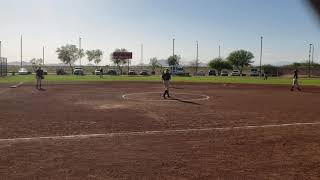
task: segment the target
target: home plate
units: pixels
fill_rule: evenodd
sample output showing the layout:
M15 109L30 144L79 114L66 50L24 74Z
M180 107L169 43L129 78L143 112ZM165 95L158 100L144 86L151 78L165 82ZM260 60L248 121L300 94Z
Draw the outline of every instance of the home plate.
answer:
M10 88L16 88L23 84L23 82L21 82L15 85L10 86Z

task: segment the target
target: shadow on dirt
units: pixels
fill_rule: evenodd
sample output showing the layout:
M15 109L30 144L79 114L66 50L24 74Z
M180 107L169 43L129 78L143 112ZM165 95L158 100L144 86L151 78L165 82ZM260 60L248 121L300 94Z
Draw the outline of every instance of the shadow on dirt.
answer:
M320 94L320 91L304 90L302 90L301 93L315 94Z
M180 87L170 87L173 89L184 89L186 88Z
M189 104L198 105L202 105L200 104L195 102L183 100L176 98L171 98L170 100L176 101Z

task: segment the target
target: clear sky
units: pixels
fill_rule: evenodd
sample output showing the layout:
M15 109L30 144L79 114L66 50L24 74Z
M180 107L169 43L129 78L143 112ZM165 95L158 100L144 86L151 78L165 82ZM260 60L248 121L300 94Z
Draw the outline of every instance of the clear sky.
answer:
M196 55L196 41L199 40L199 58L201 62L206 62L218 56L218 46L221 45L221 53L224 58L232 51L238 49L247 49L255 54L255 64L258 64L260 48L260 36L264 36L263 64L280 64L286 62L300 61L308 58L308 44L312 42L315 46L315 61L319 62L320 56L320 22L311 9L303 0L0 0L0 39L2 43L2 55L8 57L8 61L15 61L20 60L20 35L23 34L23 43L24 49L23 60L28 61L33 58L42 58L42 46L46 45L46 63L59 63L55 52L56 48L67 43L78 45L79 35L82 39L82 47L86 49L100 49L104 51L103 64L110 64L109 55L115 48L125 48L133 52L133 62L136 64L140 62L140 49L142 42L144 46L144 63L148 63L151 57L162 59L166 58L172 54L172 38L176 38L175 45L176 54L180 54L184 63L194 60ZM89 63L84 59L84 64Z

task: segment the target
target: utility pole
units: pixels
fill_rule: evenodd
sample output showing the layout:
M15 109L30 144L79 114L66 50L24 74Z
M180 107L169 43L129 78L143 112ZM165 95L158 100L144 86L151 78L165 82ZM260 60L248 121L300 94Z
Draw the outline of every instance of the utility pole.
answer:
M219 46L219 56L217 57L221 58L221 54L220 45Z
M261 78L262 72L262 54L263 40L263 36L261 36L261 43L260 56L260 71L259 75Z
M312 58L311 65L311 76L313 74L313 70L314 56L314 45L312 45L312 56L311 60Z
M308 67L308 76L310 79L311 75L311 49L313 45L314 44L309 44L309 54Z
M195 63L196 67L196 73L195 71L196 75L198 71L198 41L196 41L196 65Z
M43 63L43 67L45 63L43 62L45 62L44 55L45 51L45 47L43 46L42 52L43 58L42 57Z
M21 49L19 50L21 50L20 54L21 52L20 56L21 55L20 59L21 57L21 69L22 67L22 40L23 36L21 35L20 43Z
M82 66L81 63L81 57L82 59L81 54L81 37L79 37L79 56L80 64L80 68Z
M175 38L173 38L173 59L175 54L175 48L174 50L175 46Z
M141 44L141 71L143 68L143 44Z

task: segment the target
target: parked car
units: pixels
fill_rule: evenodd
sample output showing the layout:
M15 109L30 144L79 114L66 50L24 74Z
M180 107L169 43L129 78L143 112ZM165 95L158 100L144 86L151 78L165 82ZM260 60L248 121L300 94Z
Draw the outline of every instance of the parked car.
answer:
M201 70L195 73L197 74L194 75L199 76L205 76L205 72L202 70Z
M43 69L45 68L41 69L43 70L44 75L48 75L48 73L47 69Z
M229 74L230 73L226 70L222 70L220 75L223 76L228 76Z
M185 69L181 66L179 65L175 65L177 66L170 66L170 71L172 75L183 76L189 76L189 73L186 73Z
M259 76L259 72L258 69L254 68L253 67L250 71L249 75L252 76Z
M101 73L101 69L95 69L94 74L96 75L100 75ZM103 72L102 73L103 75Z
M148 70L143 70L138 74L145 76L151 75L150 74Z
M177 75L185 75L185 71L183 67L177 67L174 74Z
M134 70L129 70L128 75L137 75L136 71Z
M84 71L82 67L75 67L73 73L75 75L84 75Z
M65 75L66 73L63 68L58 68L60 69L56 69L56 74L59 75Z
M209 70L209 71L208 75L211 76L216 76L217 74L215 70Z
M109 75L117 75L118 74L116 70L112 69L110 69L104 74Z
M240 76L240 71L238 70L234 70L231 72L231 76Z
M25 68L21 68L18 70L18 74L21 75L27 75L32 73L30 72Z

